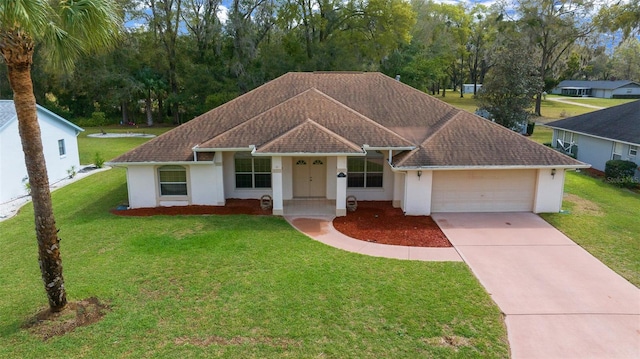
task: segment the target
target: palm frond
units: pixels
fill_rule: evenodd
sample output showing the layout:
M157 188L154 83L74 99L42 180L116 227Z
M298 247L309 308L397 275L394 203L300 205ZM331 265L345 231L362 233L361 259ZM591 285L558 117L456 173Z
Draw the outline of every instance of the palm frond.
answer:
M48 22L52 13L52 9L47 0L0 0L0 29L10 29L19 28L35 37L39 35Z
M59 0L54 8L58 16L59 26L67 31L69 35L79 39L82 44L83 51L90 52L103 50L112 47L118 39L118 35L122 32L122 19L115 0Z
M41 44L48 54L49 62L48 60L47 65L51 71L72 71L75 65L75 61L84 51L80 40L72 36L67 32L52 22L44 32L41 38Z

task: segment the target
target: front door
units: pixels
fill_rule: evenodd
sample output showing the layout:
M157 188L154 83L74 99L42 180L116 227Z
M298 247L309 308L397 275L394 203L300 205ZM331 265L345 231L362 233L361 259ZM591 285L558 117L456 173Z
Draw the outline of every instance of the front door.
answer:
M326 197L326 158L303 157L293 159L294 168L293 173L293 197Z

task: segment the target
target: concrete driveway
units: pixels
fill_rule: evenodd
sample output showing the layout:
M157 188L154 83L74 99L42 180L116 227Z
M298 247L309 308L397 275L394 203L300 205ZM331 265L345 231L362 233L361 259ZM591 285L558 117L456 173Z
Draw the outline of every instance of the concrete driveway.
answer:
M512 358L640 358L640 290L618 275L567 237L533 213L442 213L431 215L505 315Z

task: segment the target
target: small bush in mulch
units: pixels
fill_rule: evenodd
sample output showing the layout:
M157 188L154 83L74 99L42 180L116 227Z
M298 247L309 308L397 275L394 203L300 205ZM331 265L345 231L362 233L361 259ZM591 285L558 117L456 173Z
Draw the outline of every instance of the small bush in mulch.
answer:
M448 247L452 246L444 234L430 216L405 216L401 209L392 207L391 202L371 201L359 202L356 211L347 213L347 216L334 218L333 225L337 230L350 237L370 242L384 244L419 247Z

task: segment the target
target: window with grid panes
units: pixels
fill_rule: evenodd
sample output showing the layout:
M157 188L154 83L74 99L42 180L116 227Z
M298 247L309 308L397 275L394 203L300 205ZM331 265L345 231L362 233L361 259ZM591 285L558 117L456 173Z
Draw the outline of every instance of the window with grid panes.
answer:
M236 188L271 188L271 158L261 157L254 157L247 153L240 152L235 154L235 168Z
M163 166L158 169L158 174L160 189L160 196L187 196L187 180L186 169L181 166Z
M347 186L354 188L379 188L383 187L383 163L384 159L382 154L376 153L369 154L365 157L352 157L347 159L347 168L348 172L347 179Z

